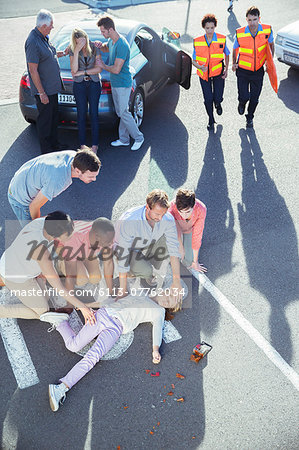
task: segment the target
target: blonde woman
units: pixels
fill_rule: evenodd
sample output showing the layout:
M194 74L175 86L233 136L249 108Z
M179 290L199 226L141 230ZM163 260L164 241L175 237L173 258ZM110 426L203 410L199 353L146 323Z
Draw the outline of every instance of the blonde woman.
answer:
M101 59L100 54L100 50L90 41L86 32L76 27L72 33L69 53L72 76L73 76L73 92L76 100L80 147L83 148L86 144L86 118L87 108L89 104L89 114L91 123L92 137L92 150L96 153L98 149L99 132L98 109L98 105L101 92L101 83L99 73L102 71L97 62Z

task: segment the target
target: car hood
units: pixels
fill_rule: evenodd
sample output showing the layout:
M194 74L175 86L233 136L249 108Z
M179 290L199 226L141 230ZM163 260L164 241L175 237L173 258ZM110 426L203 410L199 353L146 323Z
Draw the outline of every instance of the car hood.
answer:
M292 38L299 41L299 21L297 21L284 27L278 31L278 34L287 37Z

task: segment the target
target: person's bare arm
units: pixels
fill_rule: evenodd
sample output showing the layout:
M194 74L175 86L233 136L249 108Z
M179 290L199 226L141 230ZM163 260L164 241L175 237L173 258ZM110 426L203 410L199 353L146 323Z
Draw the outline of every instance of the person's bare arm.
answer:
M235 49L237 48L233 49L232 60L232 71L234 71L235 72L238 67L237 60L237 49Z
M183 296L182 293L182 288L180 280L180 262L178 257L174 256L170 256L170 262L172 270L173 277L173 281L170 290L171 288L171 295L177 299L178 301L178 309L181 309L181 304Z
M222 77L223 79L227 78L229 63L229 55L225 55L225 66Z
M112 295L113 291L112 292L113 286L113 279L114 265L112 255L109 259L104 261L103 264L104 272L104 276L108 290L109 290L109 295Z
M102 60L100 61L99 62L99 66L103 69L111 73L115 74L119 74L123 66L125 60L120 58L116 58L114 64L110 66L105 64Z
M40 217L40 210L41 208L48 200L41 192L40 190L39 192L35 198L32 201L29 206L29 209L32 220L33 220Z
M273 58L274 56L275 48L274 44L274 40L272 43L269 43L270 48Z
M208 67L204 65L200 65L196 60L192 60L192 64L198 69L204 71L202 72L206 72L208 69Z
M65 286L68 291L70 291L74 290L76 281L77 273L77 261L65 261L65 265L66 277Z
M79 70L74 74L77 76L86 75L91 75L100 73L103 70L101 66L100 65L100 61L102 61L100 56L97 56L96 59L95 63L93 68L91 68L84 70Z
M84 317L86 323L89 322L92 326L96 321L93 310L87 307L77 298L68 291L64 287L53 265L53 260L52 262L51 256L48 250L43 246L38 248L33 252L32 259L36 260L41 268L42 274L46 277L48 281L58 294L67 300L71 304L78 309L80 309ZM41 251L43 248L45 251Z
M49 103L49 100L47 95L42 85L38 71L38 64L36 63L28 63L29 71L33 82L40 96L41 103L45 104Z
M128 295L127 286L127 273L125 272L123 273L119 273L119 277L120 285L118 294L116 300L120 299L121 298L125 297Z

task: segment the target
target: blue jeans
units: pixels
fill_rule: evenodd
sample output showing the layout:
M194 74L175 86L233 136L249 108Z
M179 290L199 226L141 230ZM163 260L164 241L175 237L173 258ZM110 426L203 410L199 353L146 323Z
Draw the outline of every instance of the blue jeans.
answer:
M30 221L32 220L29 209L29 207L23 205L17 201L8 193L8 200L12 209L18 220L22 228Z
M73 92L75 97L77 109L77 116L79 133L79 137L80 145L86 145L86 116L89 103L89 113L91 125L92 135L92 145L98 145L99 137L98 105L101 92L101 83L90 80L91 81L73 82Z

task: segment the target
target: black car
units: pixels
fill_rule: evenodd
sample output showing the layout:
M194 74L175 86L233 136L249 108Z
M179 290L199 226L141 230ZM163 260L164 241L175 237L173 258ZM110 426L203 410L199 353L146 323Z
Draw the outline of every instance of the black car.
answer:
M192 65L191 57L180 50L179 34L164 28L161 37L151 28L145 24L129 20L115 18L116 30L126 38L130 46L130 67L133 77L133 85L130 100L130 109L139 127L143 120L145 104L152 98L170 81L176 82L185 88L189 90ZM60 125L68 128L77 126L77 112L73 90L73 82L71 73L69 56L58 58L65 90L58 94ZM70 23L62 27L58 33L53 37L52 42L57 51L65 49L69 44L72 31L76 26L82 29L88 34L91 41L105 41L94 19ZM102 71L102 90L99 103L99 123L106 123L115 122L117 118L115 113L111 91L110 74L106 71ZM21 78L19 94L19 102L22 113L26 121L33 124L36 120L38 113L34 97L31 96L28 72L26 71ZM102 53L102 60L107 64L108 54Z

